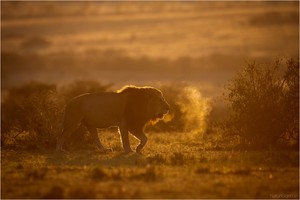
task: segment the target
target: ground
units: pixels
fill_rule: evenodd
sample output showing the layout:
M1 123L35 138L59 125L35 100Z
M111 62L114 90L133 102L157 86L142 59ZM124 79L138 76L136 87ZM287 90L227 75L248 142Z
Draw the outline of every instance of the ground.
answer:
M2 148L1 155L2 159L1 172L1 198L7 198L299 198L299 153L295 151L261 151L213 150L206 147L195 136L187 136L182 133L162 133L148 134L149 142L141 154L134 153L126 155L122 154L120 142L117 134L108 133L101 135L104 144L114 148L113 152L106 154L100 154L92 145L82 146L72 150L68 155L60 155L53 150L15 148ZM132 147L138 142L131 138Z

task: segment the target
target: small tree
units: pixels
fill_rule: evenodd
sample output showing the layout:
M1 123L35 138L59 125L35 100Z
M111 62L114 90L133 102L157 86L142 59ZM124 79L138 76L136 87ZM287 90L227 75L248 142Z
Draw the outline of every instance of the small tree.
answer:
M264 148L275 145L279 139L288 139L289 141L298 142L299 132L298 134L299 127L298 123L299 117L299 86L299 63L291 59L284 63L279 59L271 66L261 66L255 63L248 63L244 69L234 77L228 85L225 97L229 104L231 111L229 120L225 122L226 134L239 135L241 139L241 143L260 148Z

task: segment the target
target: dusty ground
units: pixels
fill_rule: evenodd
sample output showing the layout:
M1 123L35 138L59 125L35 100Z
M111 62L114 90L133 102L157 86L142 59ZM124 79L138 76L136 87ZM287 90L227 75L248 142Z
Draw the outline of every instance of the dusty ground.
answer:
M60 155L51 150L40 150L36 149L26 150L19 148L2 149L1 155L2 159L1 178L1 198L8 198L299 198L299 165L298 161L299 153L295 151L220 151L206 150L202 143L181 134L174 134L162 133L149 135L149 142L146 146L142 155L133 153L128 155L122 155L117 135L109 135L103 139L106 146L114 147L114 152L103 155L98 153L93 146L80 147L77 151L73 149L69 155ZM138 144L132 139L133 146Z

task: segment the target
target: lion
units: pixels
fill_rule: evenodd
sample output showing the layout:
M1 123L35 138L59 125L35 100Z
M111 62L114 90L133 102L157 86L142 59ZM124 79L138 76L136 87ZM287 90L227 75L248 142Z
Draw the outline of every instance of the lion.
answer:
M129 132L139 140L141 141L136 148L136 152L140 152L148 141L144 131L145 126L151 122L160 121L169 112L170 108L161 91L155 88L146 86L144 87L138 87L130 85L124 87L116 92L109 92L89 93L78 96L72 99L66 106L64 115L63 128L61 135L58 137L56 150L64 152L63 145L66 140L74 133L81 124L83 124L91 134L98 149L103 153L107 152L112 150L106 148L102 145L98 136L97 128L101 128L101 129L115 126L118 127L121 142L125 153L133 152L130 146L129 137Z

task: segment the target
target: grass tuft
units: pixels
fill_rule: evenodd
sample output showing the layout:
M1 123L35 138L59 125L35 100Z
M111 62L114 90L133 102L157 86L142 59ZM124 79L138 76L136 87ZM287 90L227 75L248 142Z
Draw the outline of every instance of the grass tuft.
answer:
M94 168L90 174L89 176L94 180L97 181L101 181L108 178L108 175L103 169L99 168Z
M195 157L192 155L191 154L187 155L184 154L180 152L174 152L170 157L171 166L172 165L179 165L179 166L190 163L190 162L194 162L195 161Z
M247 168L241 168L233 170L229 173L231 174L236 175L251 175L251 169Z
M91 199L96 198L96 194L94 190L90 188L75 188L74 190L74 188L70 190L68 194L68 198L71 199Z
M112 172L110 175L111 179L114 179L112 180L117 181L122 180L123 176L122 178L122 172L119 170L115 172Z
M65 198L64 191L64 189L60 186L53 186L44 196L43 198L48 199L61 199Z
M206 167L200 167L196 169L195 172L197 174L206 174L210 173L210 169Z
M44 180L47 173L47 168L43 168L39 170L37 169L30 170L26 173L25 174L25 179L30 180L28 181Z
M129 179L138 180L149 182L153 182L158 180L161 176L158 172L156 168L154 166L148 165L145 170L145 171L142 172L131 176Z
M151 164L159 164L157 165L162 164L166 164L167 161L166 158L159 154L155 154L154 156L147 157L147 161Z
M174 165L183 165L185 162L184 155L182 153L178 152L174 152L170 159L171 159L171 164Z

